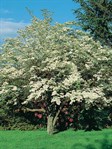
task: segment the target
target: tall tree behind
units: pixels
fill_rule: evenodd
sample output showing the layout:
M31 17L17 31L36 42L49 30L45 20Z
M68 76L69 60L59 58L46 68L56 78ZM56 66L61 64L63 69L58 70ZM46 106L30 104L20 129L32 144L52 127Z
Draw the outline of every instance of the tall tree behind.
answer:
M75 10L74 11L74 12L79 20L79 24L80 24L83 30L88 31L92 34L95 39L100 41L102 44L106 44L107 45L112 46L112 0L74 0L72 1L77 2L79 3L81 7L79 9Z

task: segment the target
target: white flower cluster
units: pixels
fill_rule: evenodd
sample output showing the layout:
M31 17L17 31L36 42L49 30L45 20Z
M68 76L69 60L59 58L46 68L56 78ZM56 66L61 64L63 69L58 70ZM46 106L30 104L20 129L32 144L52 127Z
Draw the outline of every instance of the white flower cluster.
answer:
M82 100L86 100L87 104L95 102L100 99L99 103L103 101L107 102L105 96L104 89L108 87L111 80L110 78L111 74L110 70L111 66L107 63L112 61L112 52L111 48L106 47L102 47L99 42L95 42L89 35L79 30L75 31L69 27L74 23L70 22L63 24L58 24L51 26L46 21L38 20L39 21L33 20L32 24L19 32L19 36L16 38L7 40L7 42L3 45L2 50L4 51L0 55L1 62L0 65L0 86L1 84L0 92L1 96L5 98L7 94L13 92L18 93L18 83L21 88L27 89L24 96L22 104L25 104L34 100L46 99L47 93L49 90L51 93L51 102L55 102L59 106L63 100L69 99L71 104L75 101L81 102ZM79 87L73 85L79 81ZM9 82L13 86L10 86L6 83ZM17 93L16 96L11 100L17 99ZM71 35L67 34L71 32ZM107 83L105 83L107 79Z

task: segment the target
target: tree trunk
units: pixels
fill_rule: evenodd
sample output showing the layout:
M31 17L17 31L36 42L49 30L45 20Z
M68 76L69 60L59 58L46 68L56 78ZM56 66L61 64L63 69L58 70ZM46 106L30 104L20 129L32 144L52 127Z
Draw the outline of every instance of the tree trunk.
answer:
M61 111L61 107L60 107L55 116L50 115L52 114L48 115L47 126L47 133L51 135L54 134L55 130L55 126L60 112Z
M53 123L54 117L50 115L48 116L47 125L47 133L51 135L54 133L54 127Z

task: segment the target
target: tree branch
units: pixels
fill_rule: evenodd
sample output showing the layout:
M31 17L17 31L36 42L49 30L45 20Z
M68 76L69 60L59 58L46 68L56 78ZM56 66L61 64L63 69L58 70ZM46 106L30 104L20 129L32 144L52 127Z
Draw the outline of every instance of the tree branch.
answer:
M22 108L20 109L16 109L15 112L18 112L23 111L24 113L29 112L44 112L45 114L45 109L41 108L42 109L34 109L26 108Z
M56 114L56 116L54 118L53 122L53 126L55 126L55 124L58 118L58 116L61 110L61 107L60 107Z

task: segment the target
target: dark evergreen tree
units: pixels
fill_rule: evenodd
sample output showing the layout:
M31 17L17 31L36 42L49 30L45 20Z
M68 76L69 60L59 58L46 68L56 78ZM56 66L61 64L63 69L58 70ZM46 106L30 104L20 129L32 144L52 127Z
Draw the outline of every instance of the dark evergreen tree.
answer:
M106 44L107 45L112 46L112 0L72 0L79 3L81 7L79 9L75 10L74 11L75 15L76 14L80 24L83 30L88 31L92 34L95 39L100 41L102 44Z

